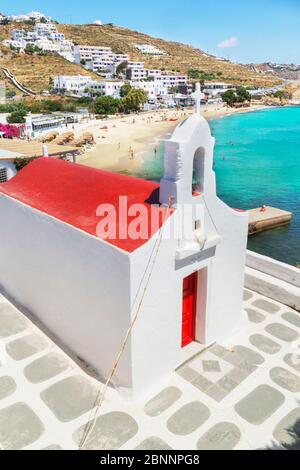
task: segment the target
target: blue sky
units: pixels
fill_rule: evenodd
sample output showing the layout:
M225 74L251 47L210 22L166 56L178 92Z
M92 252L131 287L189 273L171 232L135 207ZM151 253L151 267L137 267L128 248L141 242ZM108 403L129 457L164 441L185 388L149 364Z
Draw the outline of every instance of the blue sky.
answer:
M211 53L244 63L270 61L300 63L300 0L161 0L93 0L77 1L45 0L13 1L1 0L0 11L10 14L25 13L32 11L43 11L61 22L84 23L99 19L105 22L110 22L155 36L191 44Z

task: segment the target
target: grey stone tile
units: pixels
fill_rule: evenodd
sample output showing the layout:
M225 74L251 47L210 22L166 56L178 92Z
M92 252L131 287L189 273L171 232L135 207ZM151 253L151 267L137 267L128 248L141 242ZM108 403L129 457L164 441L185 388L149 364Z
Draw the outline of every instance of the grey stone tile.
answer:
M161 439L158 437L152 436L143 441L142 443L137 446L135 450L158 451L167 450L172 450L172 448Z
M227 393L229 393L233 391L239 384L238 382L233 379L231 375L227 374L225 376L220 379L217 383L218 386L227 391Z
M246 311L248 315L248 318L250 322L258 324L264 321L266 317L266 316L256 310L251 308L247 308Z
M58 419L62 422L68 422L75 419L94 408L95 404L95 401L99 391L96 387L91 384L89 380L81 376L72 376L56 383L42 392L41 397L45 403Z
M251 349L244 346L239 345L235 345L237 346L234 346L234 349L238 355L242 358L242 361L245 361L253 365L257 366L263 364L265 361L263 357L259 354Z
M188 435L192 433L198 429L210 416L210 411L205 405L200 402L195 401L185 405L172 415L167 422L167 426L168 430L174 434L184 436Z
M284 362L292 368L296 370L298 372L300 372L300 354L289 354L284 357Z
M300 450L300 407L293 410L279 422L275 429L273 433L274 438L283 446L290 450Z
M258 299L252 303L252 305L265 311L270 314L275 314L279 312L280 311L280 307L274 303L273 302L262 299Z
M35 442L44 432L44 425L35 413L24 403L17 403L9 407L0 410L0 445L5 450L21 450Z
M228 396L229 392L217 384L216 384L211 387L205 392L208 396L215 400L215 401L220 402L225 398Z
M8 377L4 376L6 377L0 377L0 400L2 400L6 398L14 393L17 387L15 382L13 378L12 377Z
M243 361L238 365L237 369L238 368L245 371L246 372L250 375L252 373L256 370L257 370L258 367L247 361Z
M226 351L228 352L224 355L223 359L231 364L231 365L236 366L237 366L244 360L242 356L233 348L231 351Z
M152 417L156 417L165 411L170 407L178 400L179 400L182 395L182 391L175 387L168 387L161 392L147 403L144 408L146 414Z
M24 370L24 374L28 381L35 384L40 383L54 377L69 368L69 363L65 357L60 354L54 353L50 353L46 355L29 364Z
M282 324L277 323L273 323L273 324L268 325L265 329L268 333L277 338L283 341L287 342L291 342L296 340L299 336L299 334L294 330Z
M177 374L184 379L191 383L193 383L194 379L195 381L199 375L199 373L192 368L187 365L184 366L177 370Z
M60 446L55 444L53 445L51 445L44 448L41 450L50 451L61 451L64 449Z
M238 384L240 384L241 383L251 375L251 372L248 372L247 370L236 367L226 374L232 380Z
M291 312L285 312L284 314L283 312L282 318L291 324L297 327L298 328L300 328L300 313L296 313L298 314Z
M98 418L94 427L84 446L84 450L117 450L138 433L138 426L133 417L128 414L121 412L111 412L101 416ZM83 439L87 428L87 424L81 427L74 433L73 438L78 446L83 443Z
M210 348L209 347L209 352L210 352L216 355L217 357L222 358L228 353L228 350L222 346L216 344Z
M202 363L203 367L203 371L206 372L221 372L221 370L220 363L217 361L211 361L203 360Z
M48 345L47 340L43 337L37 334L31 334L11 342L6 345L6 351L14 360L19 361L27 358L35 354L44 350Z
M246 290L244 290L243 300L246 301L250 300L253 296L253 295L250 291Z
M260 425L276 412L285 401L284 395L269 385L260 385L244 398L235 405L235 409L239 416L240 416L248 422L254 425Z
M202 392L204 392L213 385L213 382L212 382L189 366L185 366L183 367L177 371L177 374L181 376L181 377L189 382L199 390Z
M275 367L277 368L273 368L270 372L270 376L273 381L279 386L293 393L297 393L300 392L300 378L294 374L285 369L280 367Z
M217 424L210 429L198 440L197 447L198 450L213 450L233 450L241 440L241 433L238 427L234 424L225 422L222 422Z
M193 381L193 385L199 390L202 392L206 392L213 384L213 382L212 382L203 376L199 374L198 373L198 377Z
M6 303L0 303L0 337L7 337L18 334L23 331L27 328L28 324L27 320L11 305Z
M256 334L257 335L252 335L249 339L250 343L257 348L263 352L267 354L274 354L278 353L281 349L281 346L277 343L265 336L264 335Z

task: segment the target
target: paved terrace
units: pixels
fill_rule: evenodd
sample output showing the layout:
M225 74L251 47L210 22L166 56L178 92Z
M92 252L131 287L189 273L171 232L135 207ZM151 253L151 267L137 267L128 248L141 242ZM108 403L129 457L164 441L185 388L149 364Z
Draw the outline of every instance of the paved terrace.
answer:
M148 401L134 404L123 401L114 391L110 390L92 434L87 442L87 449L142 449L149 450L172 449L231 449L300 448L299 436L300 404L300 314L280 304L245 290L245 306L249 319L247 328L231 340L230 345L215 345L194 358L176 372L149 397ZM0 295L0 345L3 346L0 370L0 445L2 449L77 449L82 435L82 427L88 422L99 384L82 370L40 330Z

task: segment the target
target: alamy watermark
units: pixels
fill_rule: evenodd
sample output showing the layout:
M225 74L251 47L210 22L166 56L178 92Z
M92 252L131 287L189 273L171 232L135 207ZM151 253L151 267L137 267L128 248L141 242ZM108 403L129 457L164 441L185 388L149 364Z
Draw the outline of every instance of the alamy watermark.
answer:
M163 239L193 240L195 236L195 232L200 232L203 227L203 207L198 204L184 204L176 206L177 217L171 217L175 211L171 206L139 203L130 204L128 196L120 196L117 205L109 204L103 204L99 205L96 211L96 215L99 219L96 230L97 237L106 240L147 240L159 233ZM168 225L163 224L170 218ZM162 227L162 233L159 232Z

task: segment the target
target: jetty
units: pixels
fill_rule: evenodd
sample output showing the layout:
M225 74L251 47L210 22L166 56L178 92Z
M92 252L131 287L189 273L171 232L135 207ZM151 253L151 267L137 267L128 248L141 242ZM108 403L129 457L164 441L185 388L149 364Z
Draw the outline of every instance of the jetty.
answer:
M249 210L249 235L253 235L257 233L287 225L291 222L293 216L292 212L285 211L277 208L267 206Z

